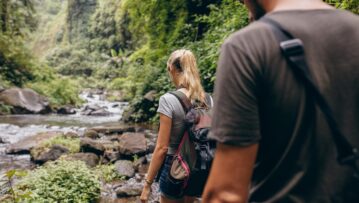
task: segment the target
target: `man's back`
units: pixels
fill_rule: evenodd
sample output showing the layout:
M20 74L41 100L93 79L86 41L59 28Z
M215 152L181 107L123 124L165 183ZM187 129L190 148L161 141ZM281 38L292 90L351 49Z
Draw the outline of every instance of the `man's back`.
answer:
M336 161L335 148L326 123L322 115L316 108L312 98L308 97L301 81L296 78L279 50L279 44L270 28L265 23L257 22L231 36L222 47L222 54L217 76L215 118L212 136L224 144L244 146L259 142L259 150L256 167L254 171L251 201L320 202L359 202L358 183L351 183L353 172L349 169L338 165ZM359 111L359 54L359 17L344 11L325 9L321 10L302 10L280 11L267 15L278 22L295 37L300 38L304 44L306 57L312 74L333 110L342 132L355 146L359 147Z

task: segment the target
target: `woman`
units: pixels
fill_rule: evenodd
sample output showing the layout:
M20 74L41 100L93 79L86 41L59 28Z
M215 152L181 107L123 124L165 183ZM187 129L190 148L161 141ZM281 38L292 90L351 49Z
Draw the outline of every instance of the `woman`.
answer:
M204 181L195 181L201 176L191 177L185 190L181 189L181 186L172 181L168 178L171 162L180 142L185 130L185 125L184 121L185 113L179 100L173 95L169 93L165 93L159 100L159 107L157 111L160 115L160 125L157 142L148 171L145 183L141 196L142 202L146 202L150 193L151 187L157 173L159 172L161 197L160 201L161 203L194 202L195 198L201 196L204 185L198 185L198 183ZM190 99L192 103L197 102L201 104L205 104L205 93L201 84L195 57L191 51L183 49L174 51L171 55L167 63L167 69L172 80L177 90L182 92Z

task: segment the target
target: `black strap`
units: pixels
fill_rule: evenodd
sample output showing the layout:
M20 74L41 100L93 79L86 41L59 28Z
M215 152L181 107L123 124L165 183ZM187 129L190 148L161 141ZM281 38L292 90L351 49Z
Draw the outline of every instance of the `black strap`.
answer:
M172 91L174 92L170 92L170 94L174 95L180 102L185 112L186 114L192 106L191 102L188 98L183 92L179 91Z
M346 165L350 166L355 170L355 174L358 179L359 175L359 169L356 163L359 158L359 154L357 148L354 148L347 139L341 132L335 118L329 105L320 91L311 75L305 56L303 42L299 39L294 37L287 31L276 21L268 17L263 17L260 21L265 23L269 25L273 31L277 39L280 43L280 47L282 52L286 59L289 65L292 69L294 73L299 79L303 81L309 94L311 94L320 109L324 115L330 129L332 133L331 134L335 144L337 152L337 161L342 165Z

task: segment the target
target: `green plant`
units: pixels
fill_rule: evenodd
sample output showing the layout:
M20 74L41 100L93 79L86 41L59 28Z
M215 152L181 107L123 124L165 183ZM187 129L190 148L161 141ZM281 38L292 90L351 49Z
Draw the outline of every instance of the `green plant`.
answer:
M73 105L78 105L82 103L82 101L79 97L79 93L80 91L78 87L80 86L75 83L75 82L67 78L55 78L51 80L42 80L30 83L28 83L25 85L33 89L39 93L49 98L50 102L53 106L59 106L68 104Z
M5 202L20 202L20 200L29 198L31 194L31 192L26 192L16 191L14 187L14 179L24 177L28 174L27 173L26 171L12 169L12 170L7 171L4 176L5 177L0 177L0 188L2 191L5 190L4 192L8 195L5 199L1 199Z
M83 161L71 161L59 160L57 161L48 163L36 169L23 178L16 186L17 190L27 192L31 192L29 199L24 199L23 202L95 202L100 197L100 183L96 174L89 169Z
M95 171L95 172L100 178L102 180L105 182L110 182L116 180L123 180L126 178L123 176L118 175L118 174L115 169L115 165L111 164L109 165L100 165L96 166Z

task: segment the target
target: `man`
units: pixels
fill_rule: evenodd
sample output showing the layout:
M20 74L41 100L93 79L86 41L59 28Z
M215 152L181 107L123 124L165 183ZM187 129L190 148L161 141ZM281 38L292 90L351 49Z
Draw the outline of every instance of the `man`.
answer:
M302 81L295 76L281 52L273 30L265 23L258 21L235 33L223 43L217 73L217 79L215 87L215 104L211 137L219 142L212 168L203 197L204 202L359 202L359 181L353 178L353 169L339 165L336 160L335 146L324 118L311 97L307 94ZM284 29L303 41L306 56L311 73L330 106L342 132L354 146L359 148L359 17L349 12L335 9L319 0L244 0L254 18L258 19L264 15L280 23Z

